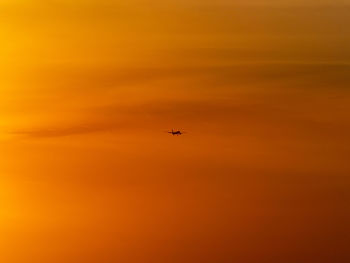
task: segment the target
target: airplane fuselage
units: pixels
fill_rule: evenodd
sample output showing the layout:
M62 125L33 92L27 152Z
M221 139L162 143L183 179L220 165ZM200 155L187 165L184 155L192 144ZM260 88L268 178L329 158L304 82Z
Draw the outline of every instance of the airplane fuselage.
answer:
M178 135L176 136L181 135L182 135L182 132L180 131L172 131L168 133L172 134L173 136Z

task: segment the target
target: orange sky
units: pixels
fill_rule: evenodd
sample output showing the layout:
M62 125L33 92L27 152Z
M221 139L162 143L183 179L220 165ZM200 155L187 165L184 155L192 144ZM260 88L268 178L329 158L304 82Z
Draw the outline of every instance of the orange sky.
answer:
M115 262L142 263L215 262L268 263L293 262L349 262L348 246L350 239L350 134L350 0L263 0L259 1L227 0L115 0L0 0L0 75L0 261L8 263ZM173 137L164 132L173 128L186 131L185 136Z

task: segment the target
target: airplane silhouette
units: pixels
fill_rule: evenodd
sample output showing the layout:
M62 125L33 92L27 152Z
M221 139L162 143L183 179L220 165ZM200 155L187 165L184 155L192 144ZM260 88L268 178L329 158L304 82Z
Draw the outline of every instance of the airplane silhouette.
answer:
M179 131L174 131L173 128L171 132L167 132L169 133L173 135L173 136L176 135L178 136L183 134L183 132Z

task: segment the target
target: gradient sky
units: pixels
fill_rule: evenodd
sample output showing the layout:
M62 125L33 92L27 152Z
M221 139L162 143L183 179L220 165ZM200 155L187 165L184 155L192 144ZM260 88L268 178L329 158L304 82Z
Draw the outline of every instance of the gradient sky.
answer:
M243 263L328 263L349 261L350 223L350 0L344 0L92 0L0 0L0 173L0 261L8 263L55 263L68 262L107 263L111 262L150 263L238 262ZM186 131L185 136L173 137L164 132L173 128Z

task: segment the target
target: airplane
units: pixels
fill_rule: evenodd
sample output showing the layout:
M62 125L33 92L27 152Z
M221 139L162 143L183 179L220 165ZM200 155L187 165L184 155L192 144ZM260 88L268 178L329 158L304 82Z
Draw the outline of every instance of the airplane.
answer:
M173 136L176 135L178 136L183 134L183 132L179 131L174 131L173 128L171 132L167 132L169 133L173 135Z

